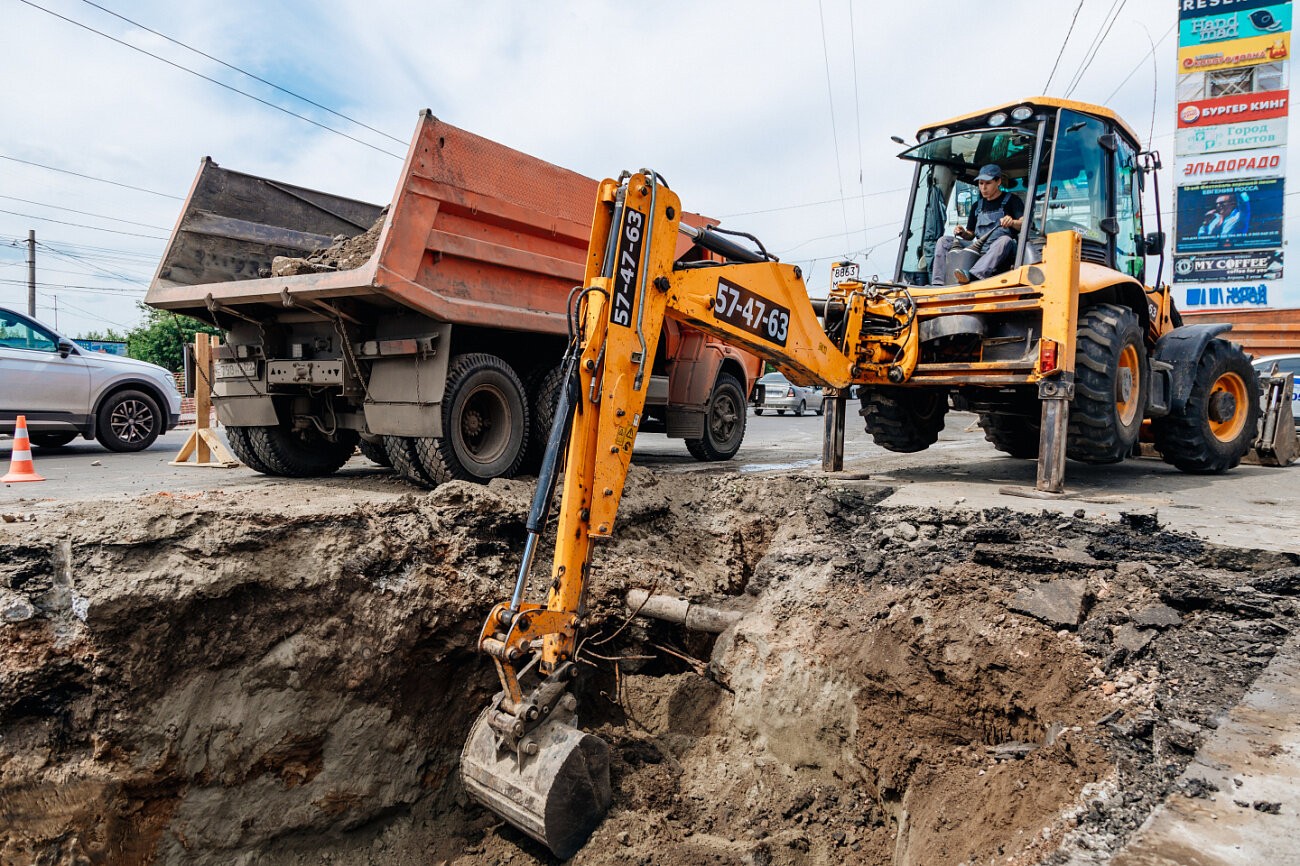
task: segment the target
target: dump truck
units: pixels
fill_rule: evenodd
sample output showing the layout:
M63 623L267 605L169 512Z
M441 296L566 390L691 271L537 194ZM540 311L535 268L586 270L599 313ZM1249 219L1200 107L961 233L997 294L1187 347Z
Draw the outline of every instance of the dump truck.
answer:
M954 395L971 402L997 448L1040 460L1035 494L1059 494L1067 455L1091 463L1113 462L1130 455L1146 422L1163 457L1187 473L1224 472L1237 465L1254 440L1260 408L1256 374L1240 347L1222 338L1226 325L1181 325L1167 286L1144 283L1146 256L1164 248L1158 232L1143 232L1140 191L1159 159L1141 150L1131 130L1105 107L1038 96L922 129L922 141L902 155L920 166L908 208L898 271L891 280L843 280L821 304L811 302L799 266L781 262L756 239L684 222L679 198L658 172L645 168L605 180L600 186L582 289L571 298L572 332L513 590L487 614L477 646L493 663L501 686L471 727L461 758L460 775L468 795L565 858L579 851L612 803L609 746L582 726L576 680L583 670L583 631L594 550L613 535L662 327L681 322L753 352L794 382L830 388L826 452L841 450L848 390L857 385L866 427L895 450L919 450L932 442ZM1023 215L1008 223L1021 232L1005 269L965 284L932 262L939 241L973 204L976 184L991 163L1027 196ZM555 548L548 578L532 581L532 564L553 526ZM678 255L683 235L715 257ZM557 486L562 490L557 521L549 521Z
M446 123L422 111L393 200L387 208L226 169L204 157L146 297L146 304L211 322L225 333L214 362L213 400L233 452L257 472L281 476L318 476L336 471L357 449L424 488L452 479L485 481L536 466L550 424L558 364L572 328L566 300L583 275L597 182ZM685 440L689 452L702 461L733 457L744 437L747 397L761 366L753 356L685 325L664 330L648 380L648 428ZM696 215L683 215L694 226L715 222Z

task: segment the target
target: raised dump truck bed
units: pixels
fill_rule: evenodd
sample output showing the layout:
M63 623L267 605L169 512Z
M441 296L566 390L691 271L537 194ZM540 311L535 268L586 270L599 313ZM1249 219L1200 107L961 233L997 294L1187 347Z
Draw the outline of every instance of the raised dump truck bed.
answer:
M520 471L545 434L555 385L548 379L564 349L569 292L582 280L597 182L440 121L423 111L389 209L226 169L204 159L145 302L214 322L228 334L217 365L214 399L234 450L253 468L272 474L313 475L335 470L359 439L369 457L390 462L413 482L429 485L454 477L483 480ZM732 457L744 436L745 398L760 367L753 357L676 324L666 334L666 358L652 383L648 423L683 439L701 460ZM313 257L319 260L277 270L315 270L272 276L275 257ZM684 240L678 253L699 256Z

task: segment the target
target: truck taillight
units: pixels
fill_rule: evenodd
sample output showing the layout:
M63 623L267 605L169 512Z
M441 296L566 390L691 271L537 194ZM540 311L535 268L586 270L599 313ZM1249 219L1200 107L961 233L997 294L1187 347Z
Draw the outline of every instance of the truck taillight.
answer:
M1040 372L1044 373L1056 370L1058 362L1058 342L1047 339L1042 339L1040 342Z

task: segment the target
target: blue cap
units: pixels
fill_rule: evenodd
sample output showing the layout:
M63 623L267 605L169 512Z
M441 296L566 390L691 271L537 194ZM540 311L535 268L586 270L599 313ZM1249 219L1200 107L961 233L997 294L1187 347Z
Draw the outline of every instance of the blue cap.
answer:
M981 181L1001 180L1003 177L1002 169L996 164L988 164L982 168L976 178L976 182Z

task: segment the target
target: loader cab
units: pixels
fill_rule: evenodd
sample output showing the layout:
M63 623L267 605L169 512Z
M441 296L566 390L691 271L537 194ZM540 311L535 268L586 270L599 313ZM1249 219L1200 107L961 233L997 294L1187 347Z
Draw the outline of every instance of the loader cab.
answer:
M1143 281L1145 268L1141 211L1142 172L1139 167L1136 135L1108 109L1056 99L1038 98L963 117L920 130L917 144L898 156L916 164L894 278L917 287L931 284L930 267L938 240L964 222L980 197L974 178L983 165L996 162L1004 173L1003 187L1024 201L1026 218L1017 240L1015 267L1040 261L1048 233L1073 230L1082 238L1082 260L1100 264Z

